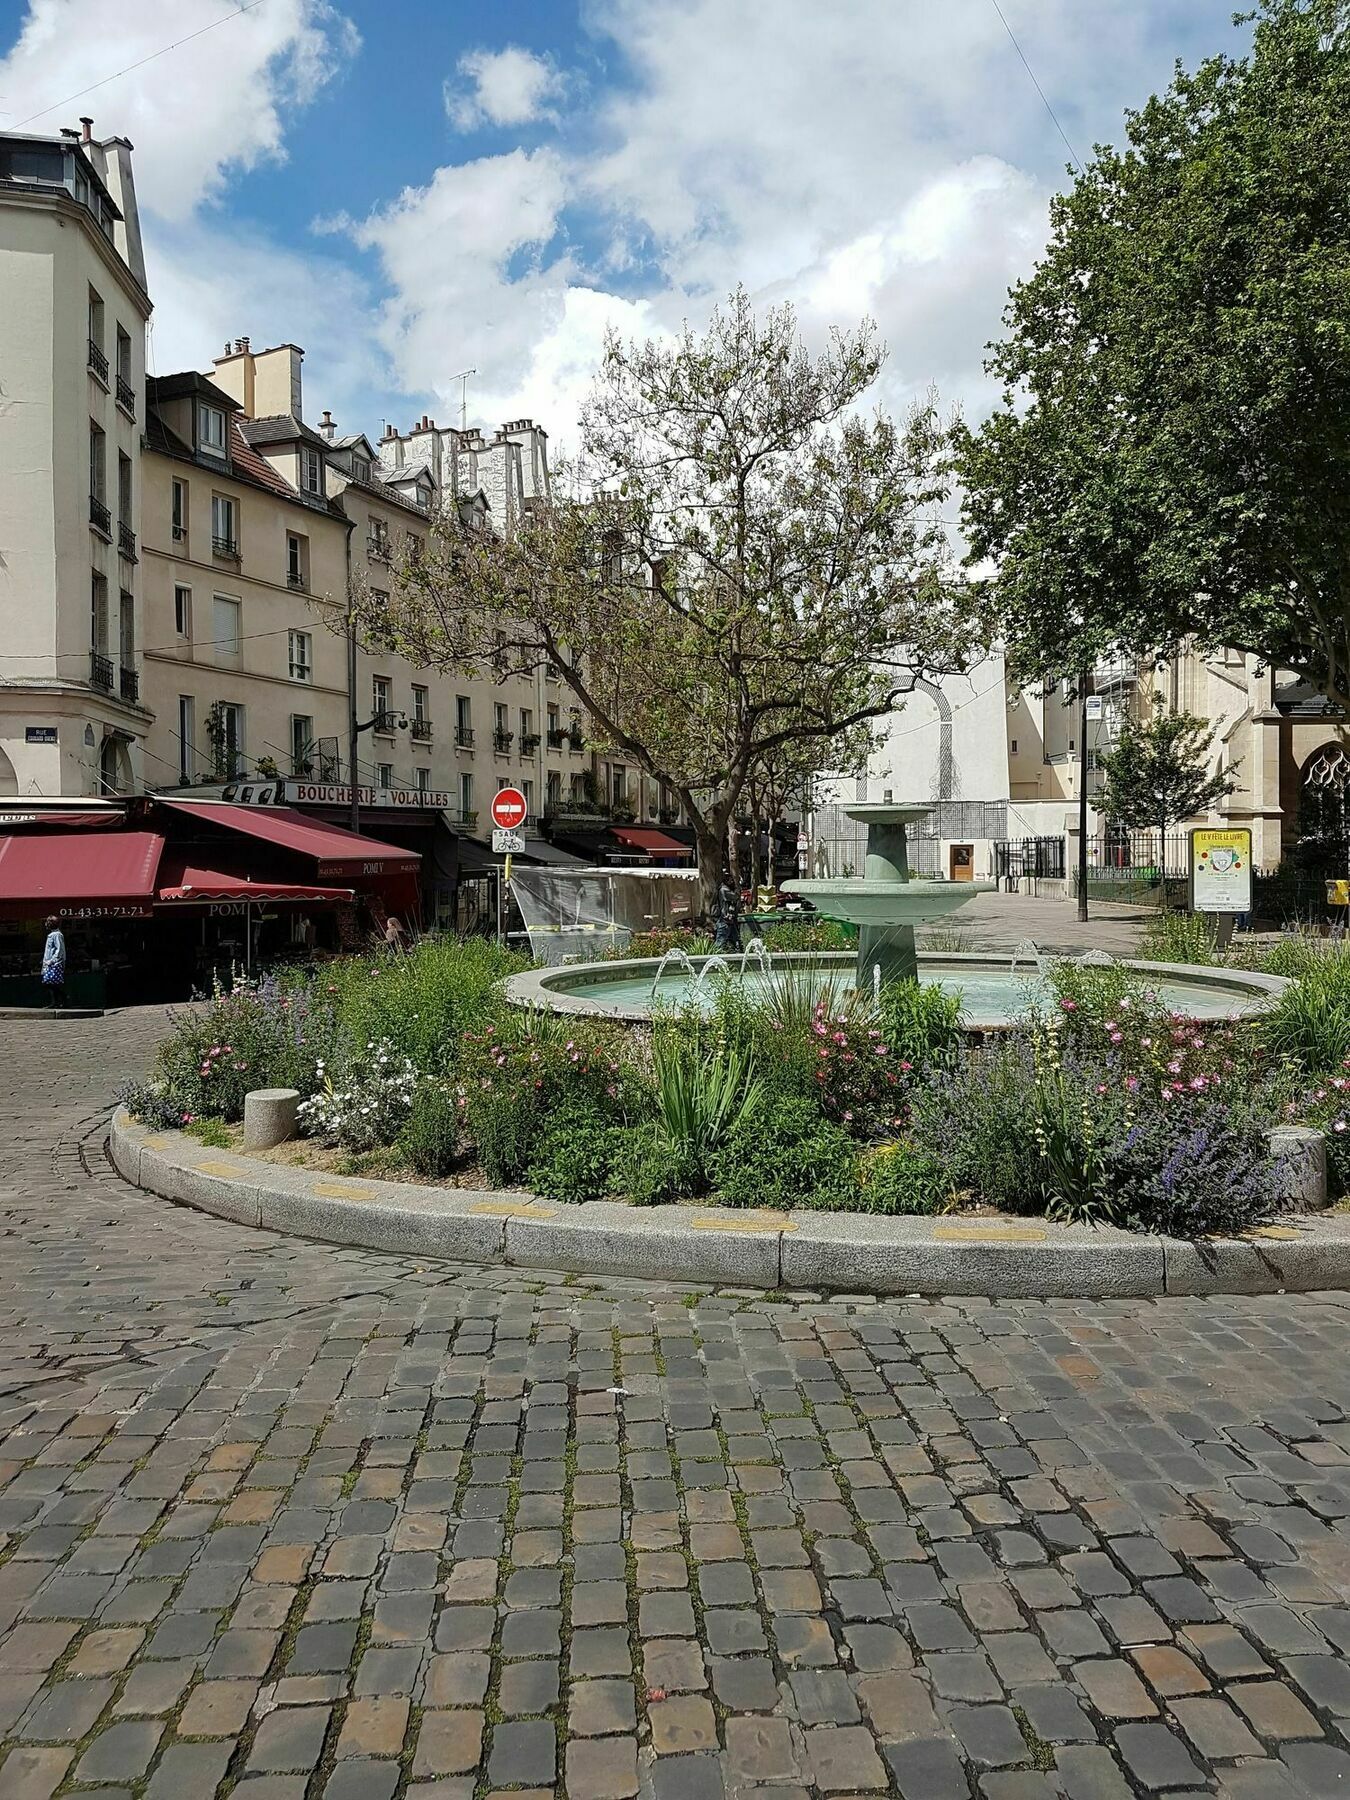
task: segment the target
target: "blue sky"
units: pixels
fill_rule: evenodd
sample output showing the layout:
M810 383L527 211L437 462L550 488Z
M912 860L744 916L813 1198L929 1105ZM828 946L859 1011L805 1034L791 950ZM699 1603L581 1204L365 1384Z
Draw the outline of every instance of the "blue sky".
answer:
M1033 264L1067 153L990 0L507 0L489 6L460 0L264 0L232 17L238 0L0 0L0 128L100 81L99 88L26 124L52 130L91 112L97 133L132 137L155 303L153 368L206 367L227 336L304 345L306 414L332 407L343 430L459 413L458 371L470 365L469 417L484 425L531 414L565 442L607 327L642 335L701 320L737 279L763 300L793 299L809 335L871 313L891 347L879 398L896 408L934 383L945 403L978 412L990 396L979 365L1009 283ZM1002 0L1004 11L1076 149L1120 138L1122 109L1167 82L1173 62L1240 45L1229 0ZM196 31L192 40L109 82L114 72Z

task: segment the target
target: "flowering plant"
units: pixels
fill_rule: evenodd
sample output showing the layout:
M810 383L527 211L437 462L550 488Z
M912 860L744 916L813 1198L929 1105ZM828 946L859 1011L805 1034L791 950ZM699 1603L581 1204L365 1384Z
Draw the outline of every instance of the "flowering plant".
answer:
M875 1019L859 1007L835 1008L824 994L815 1001L809 1028L815 1085L821 1109L828 1119L847 1128L852 1136L865 1138L888 1133L902 1121L902 1082L913 1066L908 1060L893 1056Z
M368 1041L363 1054L352 1055L336 1081L323 1069L323 1088L299 1106L298 1117L303 1132L356 1153L392 1143L406 1123L413 1104L419 1077L411 1059L398 1053L389 1040Z

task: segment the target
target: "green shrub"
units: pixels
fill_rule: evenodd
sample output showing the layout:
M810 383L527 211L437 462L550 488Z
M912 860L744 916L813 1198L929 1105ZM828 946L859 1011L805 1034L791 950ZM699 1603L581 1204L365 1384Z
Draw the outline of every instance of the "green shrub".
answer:
M763 1110L766 1089L756 1074L753 1053L740 1046L708 1047L682 1033L663 1031L658 1027L653 1044L653 1062L658 1123L678 1169L680 1190L693 1195L706 1189L710 1161L722 1144L735 1132L753 1124Z
M627 1197L635 1206L662 1204L688 1196L686 1166L677 1149L659 1127L648 1123L620 1130L614 1142L611 1168L612 1192Z
M930 984L899 982L881 989L879 1019L882 1035L890 1053L908 1072L953 1067L959 1058L963 1044L960 995Z
M1018 1032L964 1059L950 1070L938 1070L909 1093L909 1135L916 1146L943 1160L954 1192L973 1195L1006 1211L1017 1213L1041 1210L1041 1160L1033 1126L1031 1101L1036 1069L1028 1036Z
M442 1082L427 1077L415 1089L411 1111L398 1139L399 1153L410 1169L427 1179L440 1179L450 1172L458 1157L461 1132L461 1111L454 1096Z
M1198 913L1165 911L1158 914L1148 922L1141 939L1139 954L1143 959L1175 964L1216 965L1224 960L1218 948L1216 924L1212 916Z
M853 950L856 946L857 932L834 920L818 918L804 918L770 922L763 928L762 937L771 954L804 953L821 953Z
M1284 991L1273 1010L1263 1018L1260 1034L1266 1049L1274 1058L1293 1060L1313 1075L1341 1070L1350 1056L1350 953L1339 947L1310 957L1290 987Z
M757 1120L741 1125L711 1160L710 1174L718 1197L726 1206L783 1208L810 1207L829 1209L846 1208L858 1204L858 1152L846 1130L826 1120L809 1098L786 1097L776 1103Z
M621 1127L604 1116L587 1096L575 1094L551 1111L534 1139L528 1169L528 1183L539 1195L559 1202L578 1203L602 1198L614 1189L616 1165L622 1166L624 1132Z
M1105 1168L1113 1212L1132 1228L1181 1237L1236 1234L1248 1229L1278 1210L1278 1162L1273 1158L1259 1123L1249 1114L1204 1096L1192 1102L1181 1098L1165 1106L1146 1108L1106 1153Z
M221 1119L213 1117L204 1117L188 1121L183 1127L185 1132L207 1147L222 1149L230 1147L231 1141L228 1129Z
M362 1050L345 1049L334 1071L325 1071L323 1087L298 1107L298 1119L302 1132L352 1152L364 1152L391 1145L398 1139L410 1115L419 1083L414 1063L386 1039L367 1043Z
M277 1010L254 991L244 990L217 997L202 1010L179 1015L172 1035L159 1046L158 1069L167 1103L181 1119L213 1116L232 1122L242 1119L245 1095L254 1089L274 1085L273 1068L281 1035L281 1021Z
M955 1198L945 1162L930 1151L906 1141L901 1141L874 1149L863 1161L861 1187L856 1203L861 1210L888 1215L932 1214L950 1209Z
M327 986L334 995L344 1035L355 1044L384 1038L412 1060L420 1073L451 1075L455 1071L459 1049L466 1034L479 1031L504 1009L496 985L506 976L528 966L525 959L481 938L445 938L422 939L405 955L377 954L347 959L329 966Z
M181 1129L191 1121L169 1097L165 1089L151 1083L135 1080L126 1080L116 1091L116 1104L124 1108L140 1123L152 1129Z

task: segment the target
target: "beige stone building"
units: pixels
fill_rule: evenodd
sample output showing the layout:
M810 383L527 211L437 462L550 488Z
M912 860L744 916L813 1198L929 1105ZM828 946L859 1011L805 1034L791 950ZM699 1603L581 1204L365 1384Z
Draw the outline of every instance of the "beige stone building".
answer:
M0 795L87 796L131 790L147 778L143 752L152 717L142 682L142 603L140 434L144 412L145 329L150 310L128 142L117 137L97 142L86 119L81 129L47 137L0 134L0 528Z

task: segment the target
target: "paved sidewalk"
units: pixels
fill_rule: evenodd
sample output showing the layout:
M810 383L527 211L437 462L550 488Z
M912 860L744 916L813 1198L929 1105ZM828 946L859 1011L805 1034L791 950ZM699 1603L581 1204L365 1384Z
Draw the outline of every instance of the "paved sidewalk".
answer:
M0 1418L0 1800L81 1793L160 1800L465 1800L503 1791L602 1800L881 1795L910 1800L1095 1800L1216 1791L1235 1800L1297 1800L1350 1791L1350 1372L1350 1295L1141 1302L830 1301L691 1292L409 1261L285 1240L171 1207L127 1187L101 1161L99 1118L118 1076L144 1062L163 1020L147 1013L97 1021L0 1021Z
M1072 954L1095 948L1120 957L1137 954L1140 937L1153 911L1108 901L1090 901L1090 917L1086 925L1078 919L1076 901L1014 893L996 892L975 895L944 923L939 935L943 939L954 934L970 938L970 949L990 948L1010 951L1029 938L1043 950ZM919 939L922 944L924 933L920 927Z

